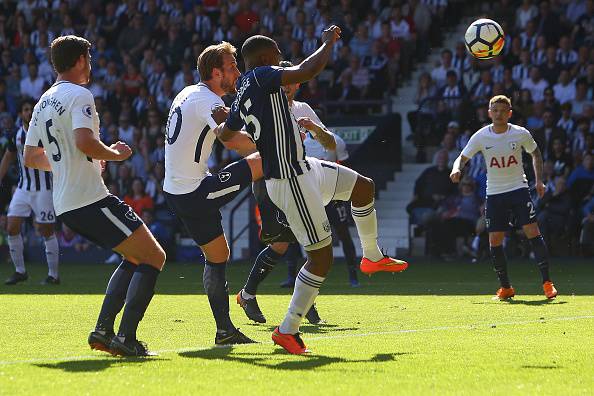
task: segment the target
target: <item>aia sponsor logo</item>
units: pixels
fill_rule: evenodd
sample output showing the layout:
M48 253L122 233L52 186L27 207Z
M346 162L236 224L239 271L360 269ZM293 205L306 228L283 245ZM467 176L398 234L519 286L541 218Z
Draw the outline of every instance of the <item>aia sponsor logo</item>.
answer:
M504 168L509 167L514 165L518 165L518 161L514 155L511 155L506 158L505 156L497 157L492 157L489 166L490 168L495 167L500 168Z

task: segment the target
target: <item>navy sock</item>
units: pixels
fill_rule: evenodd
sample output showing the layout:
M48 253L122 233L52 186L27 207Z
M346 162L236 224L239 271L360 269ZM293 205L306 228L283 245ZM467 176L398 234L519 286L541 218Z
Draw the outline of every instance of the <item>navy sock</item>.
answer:
M236 330L231 321L229 314L229 294L228 285L226 279L226 263L213 263L206 260L203 275L203 283L216 324L218 331L226 332Z
M154 290L158 275L161 274L159 270L152 266L147 264L139 264L133 275L129 285L126 297L126 303L119 329L118 335L130 339L136 339L136 331L139 323L142 319L151 300L154 294Z
M104 331L110 333L114 331L114 322L117 315L121 310L124 304L128 288L136 267L135 265L128 261L123 260L113 273L108 283L103 302L96 326L96 330Z
M299 244L295 243L291 243L286 254L285 255L287 263L288 269L288 278L296 279L297 269L297 264L298 260L302 258Z
M499 279L501 286L505 288L511 288L510 283L507 272L507 264L505 254L502 246L496 246L490 248L492 263L494 269Z
M542 235L536 237L529 240L530 245L535 257L539 270L540 270L543 282L550 281L549 267L548 258L548 250L543 238Z
M256 260L244 287L245 292L252 295L256 295L258 286L268 275L274 268L282 256L276 252L269 246L260 252Z

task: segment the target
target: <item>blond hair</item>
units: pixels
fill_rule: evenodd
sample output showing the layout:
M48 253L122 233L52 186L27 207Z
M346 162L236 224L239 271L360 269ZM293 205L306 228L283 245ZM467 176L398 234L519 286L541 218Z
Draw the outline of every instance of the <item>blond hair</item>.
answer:
M235 56L236 52L236 48L228 42L223 41L220 43L215 45L211 45L202 51L198 58L197 65L201 80L206 81L210 80L212 77L212 73L213 69L217 68L221 69L223 67L224 55L230 55Z
M490 108L496 103L504 103L508 105L511 110L512 105L511 104L511 99L504 95L497 95L493 97L492 97L489 102L489 108Z

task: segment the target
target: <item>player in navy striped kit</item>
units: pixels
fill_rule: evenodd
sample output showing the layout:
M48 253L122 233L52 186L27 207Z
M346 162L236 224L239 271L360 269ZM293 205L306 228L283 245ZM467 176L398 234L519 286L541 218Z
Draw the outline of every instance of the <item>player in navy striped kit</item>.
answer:
M313 304L319 289L331 267L333 260L330 225L323 204L333 200L352 200L352 212L361 240L363 251L361 270L367 273L382 271L397 272L406 269L407 263L384 256L377 245L377 220L374 205L374 185L372 180L348 171L341 172L341 166L306 157L297 122L290 112L286 95L282 89L283 85L305 82L313 78L323 70L331 55L333 46L340 36L340 28L332 26L322 33L322 46L299 65L287 68L280 68L281 54L275 41L267 37L258 35L248 38L241 48L247 71L240 80L238 92L226 123L218 126L216 132L222 142L233 139L244 126L255 142L262 159L262 164L267 190L273 203L284 212L291 229L299 242L306 249L308 260L299 272L288 312L282 324L273 331L272 339L292 354L304 354L308 350L299 335L299 326L303 316Z
M55 221L56 217L52 200L52 173L26 167L23 160L23 152L34 103L29 100L24 100L20 106L20 117L23 124L10 139L9 144L0 164L0 182L3 180L12 163L16 160L19 168L19 180L9 206L7 226L9 251L16 271L5 282L8 286L28 280L24 259L24 244L21 232L22 223L34 212L35 218L35 227L44 240L45 250L48 266L48 275L42 284L60 284L58 269L59 261L59 247L55 232Z

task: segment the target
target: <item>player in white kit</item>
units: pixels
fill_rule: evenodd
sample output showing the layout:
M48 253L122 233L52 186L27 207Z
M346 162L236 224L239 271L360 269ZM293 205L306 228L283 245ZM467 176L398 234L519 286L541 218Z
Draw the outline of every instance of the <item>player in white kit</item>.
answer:
M241 344L254 342L233 325L229 315L229 300L226 276L226 267L229 256L229 250L221 222L220 208L231 201L255 180L262 179L262 161L251 138L245 133L239 133L230 141L224 143L227 148L236 150L244 159L234 162L215 174L210 173L208 163L216 137L213 130L218 125L213 118L213 109L225 107L221 97L228 93L234 93L236 81L240 74L235 57L236 49L227 42L207 47L198 57L198 68L202 79L200 83L186 87L174 99L169 114L166 131L164 193L169 206L181 220L188 232L202 251L205 257L203 283L216 324L215 345Z
M535 178L535 189L541 198L545 192L542 175L543 165L542 155L529 131L523 127L508 123L512 113L511 100L500 94L490 99L488 112L493 123L478 130L470 139L460 155L455 161L450 176L454 183L459 183L464 165L479 151L483 154L487 168L486 222L493 266L498 276L501 286L494 297L502 300L514 297L515 291L510 283L507 271L507 265L503 247L504 234L509 228L510 216L514 216L516 223L521 225L533 251L542 277L544 295L550 299L556 297L557 292L549 274L548 252L536 220L536 212L528 191L528 182L524 173L522 158L522 149L532 156Z
M136 335L137 328L154 294L155 283L166 259L165 252L132 208L108 192L101 176L105 161L122 161L130 157L132 150L124 143L118 142L109 147L104 145L99 138L99 119L91 92L82 86L89 83L91 67L89 50L92 46L85 38L70 35L57 38L51 43L51 58L53 66L58 75L56 81L41 97L35 107L25 143L24 160L27 167L53 172L54 179L53 200L57 218L75 231L96 244L113 250L123 256L123 261L111 276L95 329L89 336L88 341L91 348L123 356L146 356L151 354L144 343L137 340ZM114 320L125 305L117 336L114 332Z
M55 222L56 218L52 200L52 177L51 173L28 168L24 165L23 154L27 132L31 118L34 103L29 98L21 102L19 114L23 124L10 139L7 149L0 164L0 182L2 181L12 163L16 160L19 168L19 178L16 189L10 203L7 216L7 222L8 242L11 258L15 267L15 273L4 282L8 285L13 285L28 279L23 255L24 245L21 230L22 223L34 212L35 218L35 227L44 240L48 271L47 277L41 284L60 284L58 271L59 255L59 247L55 232Z

